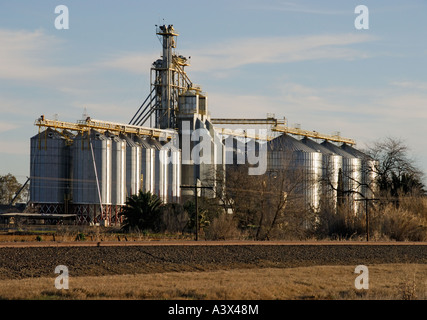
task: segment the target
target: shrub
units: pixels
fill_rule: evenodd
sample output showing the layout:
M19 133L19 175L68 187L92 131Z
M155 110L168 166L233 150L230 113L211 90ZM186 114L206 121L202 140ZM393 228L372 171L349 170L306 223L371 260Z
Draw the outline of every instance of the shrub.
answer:
M78 241L85 241L86 239L86 237L84 233L83 232L79 232L76 236L75 240Z
M382 234L386 235L391 239L398 241L427 241L427 228L426 221L417 215L407 210L401 208L397 208L392 205L387 205L384 209L381 225L382 231L381 229Z
M236 219L233 219L233 216L228 214L224 213L213 219L209 226L205 228L205 236L206 240L225 240L236 239L240 237L240 233Z
M124 218L122 229L126 232L133 230L141 231L146 230L151 230L157 233L161 228L161 211L162 203L159 197L148 192L143 192L141 189L138 194L132 195L127 198L125 206L121 214Z

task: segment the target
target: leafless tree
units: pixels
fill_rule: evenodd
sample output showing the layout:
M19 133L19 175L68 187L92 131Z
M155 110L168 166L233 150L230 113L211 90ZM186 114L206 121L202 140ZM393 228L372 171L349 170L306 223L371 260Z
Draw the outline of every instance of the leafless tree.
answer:
M424 173L415 165L415 161L410 156L410 150L403 140L388 137L377 141L367 148L366 153L371 157L377 161L375 167L373 168L374 172L377 177L376 181L380 192L379 196L384 197L388 199L397 197L401 195L426 195L425 187L422 182Z

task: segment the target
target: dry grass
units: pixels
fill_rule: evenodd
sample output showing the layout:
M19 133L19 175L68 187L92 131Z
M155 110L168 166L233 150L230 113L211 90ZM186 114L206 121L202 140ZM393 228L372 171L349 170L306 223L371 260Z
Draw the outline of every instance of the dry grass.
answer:
M150 274L126 275L90 277L70 277L68 290L57 290L54 286L55 274L50 278L31 278L19 280L6 280L0 281L0 298L5 299L154 299L216 299L223 300L242 299L246 300L333 299L427 299L427 265L421 264L390 264L369 266L369 290L355 290L354 282L357 276L354 272L355 266L325 266L290 268L243 269L214 271L210 272L177 272Z

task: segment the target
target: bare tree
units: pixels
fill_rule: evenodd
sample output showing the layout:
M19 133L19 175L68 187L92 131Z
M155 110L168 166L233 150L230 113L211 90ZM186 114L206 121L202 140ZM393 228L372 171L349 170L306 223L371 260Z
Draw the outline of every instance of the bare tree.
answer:
M420 169L416 167L415 162L409 155L410 150L403 141L395 138L387 137L387 138L374 142L373 145L368 147L366 153L377 161L373 169L377 177L377 183L381 198L385 197L389 199L390 197L395 198L401 195L426 195L425 187L422 182L423 173Z
M248 165L227 166L225 183L217 181L217 192L218 202L222 204L225 211L231 211L240 229L248 233L252 237L258 240L267 240L271 238L282 238L287 235L303 233L305 218L308 207L303 202L304 196L303 191L307 185L303 188L303 172L299 168L291 167L288 163L284 163L279 170L270 170L262 175L248 175Z

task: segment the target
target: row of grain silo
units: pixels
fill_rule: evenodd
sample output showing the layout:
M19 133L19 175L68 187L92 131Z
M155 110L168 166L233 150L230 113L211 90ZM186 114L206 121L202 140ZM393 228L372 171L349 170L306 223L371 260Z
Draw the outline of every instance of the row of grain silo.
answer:
M316 211L321 207L321 201L329 200L336 207L338 202L346 204L355 214L361 212L363 199L372 197L374 188L375 176L373 168L375 161L371 159L365 154L351 146L344 144L339 146L326 140L320 143L306 137L300 140L285 134L267 142L267 172L282 170L293 171L298 170L300 176L294 175L294 179L301 179L301 185L298 192L306 205Z
M116 221L118 217L118 213L125 204L127 197L137 193L141 190L150 192L159 196L163 202L178 202L180 197L181 154L178 149L167 147L156 139L142 136L123 134L117 135L106 132L102 133L95 130L74 135L70 134L66 135L55 130L49 128L31 138L30 195L30 202L42 213L76 213L81 223L90 223L99 220L105 220L109 223Z

